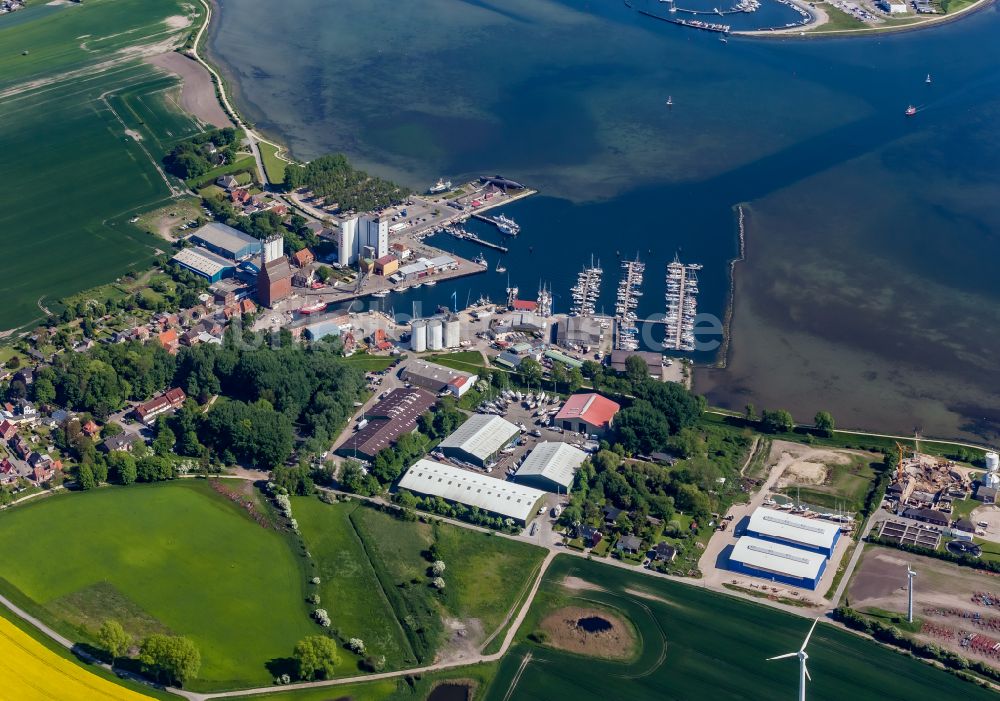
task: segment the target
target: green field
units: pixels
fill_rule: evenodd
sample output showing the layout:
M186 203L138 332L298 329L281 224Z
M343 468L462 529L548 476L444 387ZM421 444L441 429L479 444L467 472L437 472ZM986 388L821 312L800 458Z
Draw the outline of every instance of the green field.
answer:
M431 661L447 642L442 617L465 621L474 640L483 641L503 624L509 612L523 595L545 552L526 544L455 526L407 522L356 502L327 505L315 499L294 499L293 508L303 537L321 574L322 606L327 609L341 638L360 636L372 653L386 655L388 668L401 668ZM441 559L447 564L445 592L438 592L430 586L428 550L435 543Z
M72 639L92 643L92 632L104 618L117 617L137 635L159 630L190 637L200 648L203 662L200 677L188 686L198 689L235 688L266 683L273 678L266 664L287 657L298 640L319 630L308 618L302 559L294 553L287 536L260 527L231 502L215 494L204 481L186 481L54 496L0 514L0 591Z
M475 373L479 369L485 366L482 354L477 351L459 351L450 353L430 356L425 359L446 367L462 371Z
M317 565L317 575L322 579L318 591L321 597L321 607L327 610L332 620L332 627L343 640L355 637L363 639L370 654L386 655L387 668L400 668L413 665L416 661L412 650L387 598L382 590L362 543L350 520L351 515L358 507L358 503L325 504L317 499L304 497L293 500L293 511L306 545ZM352 655L344 653L341 659L341 674L357 673L357 659Z
M167 17L185 17L193 6L181 0L93 0L49 12L25 11L27 20L0 23L0 153L4 153L6 198L17 205L0 211L0 292L6 301L0 314L0 330L25 325L44 316L43 306L55 311L53 303L67 295L111 281L128 270L146 267L162 242L127 223L132 216L168 199L172 191L157 168L162 147L194 132L196 124L177 110L170 97L177 81L142 61L140 54L162 52L183 41L190 29L168 27ZM126 135L125 129L133 129L142 138L138 141Z
M266 176L269 182L279 185L283 183L287 163L276 155L280 149L276 145L265 142L258 142L258 147L262 158Z
M642 639L640 658L630 663L614 663L567 654L525 641L513 648L503 661L486 697L489 701L530 701L563 698L585 701L619 698L634 701L709 699L715 701L795 698L798 670L794 661L765 662L765 658L797 649L809 626L809 620L693 587L634 574L577 558L560 557L552 564L530 614L519 632L520 639L532 632L545 612L566 604L586 606L594 603L619 610L634 623ZM915 699L994 699L993 693L823 623L815 631L808 650L811 681L807 696L815 701L911 701ZM601 586L605 591L568 591L559 584L566 576L578 576ZM653 598L639 597L627 590L643 591ZM519 671L527 652L534 657Z

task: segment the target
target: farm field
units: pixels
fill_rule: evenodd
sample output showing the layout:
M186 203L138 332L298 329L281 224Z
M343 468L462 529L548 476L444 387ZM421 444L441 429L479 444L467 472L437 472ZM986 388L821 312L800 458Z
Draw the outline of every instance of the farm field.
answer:
M171 101L178 81L142 61L142 56L167 51L184 40L190 30L189 4L179 0L96 0L47 12L24 11L30 21L0 24L0 150L4 154L6 195L19 205L0 212L0 291L6 302L0 314L0 331L22 326L44 317L45 310L60 311L54 302L75 292L112 281L129 270L147 267L162 242L128 223L135 214L165 202L173 194L172 185L157 168L163 147L197 131L198 125Z
M0 677L3 681L4 695L22 701L44 701L57 698L64 701L142 701L150 698L95 675L76 664L59 656L4 618L0 618Z
M709 698L716 700L795 698L798 674L794 661L764 662L765 658L799 648L810 620L697 588L650 578L579 559L561 556L553 562L531 610L518 634L520 641L505 658L485 698L489 701L517 701L565 698L583 701L625 697L634 701ZM940 698L993 699L993 693L823 623L815 631L808 650L811 681L807 696L815 701L885 701ZM561 652L526 640L546 614L565 606L607 607L631 620L643 642L638 658L629 662L613 662ZM566 577L579 578L587 588L566 589L562 584Z
M116 618L137 637L156 631L191 637L202 653L201 674L188 686L200 690L236 688L270 682L273 677L266 666L289 656L296 641L318 630L308 617L305 572L286 535L257 526L239 507L214 493L204 480L184 481L54 496L0 514L0 592L72 640L93 644L93 633L106 618Z

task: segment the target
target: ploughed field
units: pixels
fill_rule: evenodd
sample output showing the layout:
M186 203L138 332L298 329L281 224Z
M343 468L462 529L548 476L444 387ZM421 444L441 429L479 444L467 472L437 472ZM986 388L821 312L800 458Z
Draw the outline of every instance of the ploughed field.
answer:
M168 51L183 41L190 29L189 4L178 0L90 0L41 12L30 6L16 25L0 22L0 151L3 155L6 201L17 204L0 210L0 292L6 302L0 310L0 332L41 318L61 298L148 265L161 241L128 223L135 214L169 198L172 191L157 168L165 148L201 129L196 120L182 113L172 97L178 80L143 62L144 56Z
M561 556L550 567L530 613L519 632L520 642L504 659L486 697L490 701L515 701L570 698L580 701L626 698L634 701L705 698L718 700L795 698L799 670L794 660L765 662L765 658L797 650L810 625L810 620L693 587L646 577L580 559ZM823 623L818 626L808 648L811 679L807 695L814 700L884 701L940 698L989 699L996 697L982 688ZM631 621L640 639L639 653L629 661L618 662L565 652L526 639L529 634L540 632L542 621L553 612L573 607L602 608ZM573 590L562 585L566 577L577 578Z

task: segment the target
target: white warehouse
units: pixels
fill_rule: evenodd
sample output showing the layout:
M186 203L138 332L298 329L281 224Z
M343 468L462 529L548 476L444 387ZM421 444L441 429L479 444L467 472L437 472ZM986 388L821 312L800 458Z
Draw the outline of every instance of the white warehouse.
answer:
M539 490L425 459L421 459L403 475L398 487L422 495L440 497L446 500L481 509L495 515L512 519L525 525L536 510L537 505L545 496L545 492Z
M546 490L561 493L568 493L573 483L577 470L587 457L586 452L565 443L553 442L542 442L535 447L515 473L514 480L520 483Z
M439 444L439 448L445 455L480 466L485 466L496 461L499 453L521 434L517 426L496 415L475 414Z

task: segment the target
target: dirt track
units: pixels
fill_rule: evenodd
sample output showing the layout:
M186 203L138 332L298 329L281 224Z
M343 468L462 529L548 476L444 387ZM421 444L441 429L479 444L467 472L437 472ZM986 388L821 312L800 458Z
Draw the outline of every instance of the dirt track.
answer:
M168 71L180 77L182 81L180 106L187 112L205 123L218 127L229 127L233 125L220 104L215 92L215 87L207 70L197 62L180 53L172 51L147 58L148 63Z

